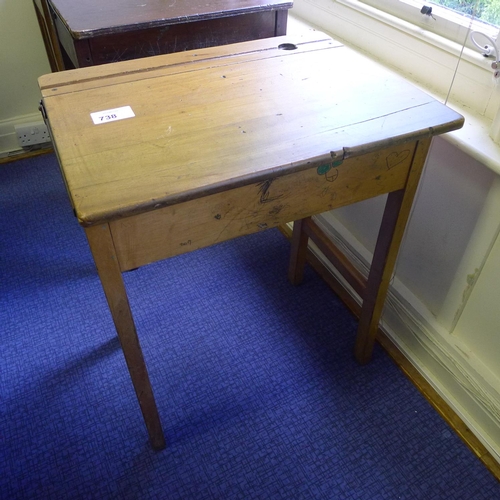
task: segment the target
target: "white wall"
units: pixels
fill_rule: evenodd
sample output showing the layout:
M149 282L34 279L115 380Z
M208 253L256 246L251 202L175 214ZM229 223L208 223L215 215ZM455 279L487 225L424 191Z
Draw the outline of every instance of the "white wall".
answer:
M0 153L18 148L14 132L14 124L41 119L38 109L40 98L37 82L37 78L43 74L50 73L50 67L48 62L33 5L31 0L0 0Z
M472 291L466 307L454 331L454 335L475 352L496 375L500 378L500 263L500 238L496 237L491 252ZM497 218L500 218L500 213L498 209L498 201L500 197L500 183L498 179L492 190L492 197L496 198L493 203Z
M457 298L452 316L443 317L444 309L448 315L450 288L455 285L455 277L463 259L475 228L482 214L485 200L496 176L493 172L460 151L439 136L433 142L409 224L396 267L396 273L401 283L409 289L447 329L451 330L455 312L461 308L462 295ZM348 229L371 254L374 248L385 199L378 198L333 211L331 216ZM487 243L482 252L476 251L478 259L473 265L472 270L481 265L481 255L490 249ZM467 283L464 277L460 292L466 287Z

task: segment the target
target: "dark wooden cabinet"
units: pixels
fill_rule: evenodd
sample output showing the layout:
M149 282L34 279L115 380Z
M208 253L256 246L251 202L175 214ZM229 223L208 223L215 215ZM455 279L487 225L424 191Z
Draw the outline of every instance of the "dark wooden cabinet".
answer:
M272 37L286 34L288 10L292 7L294 1L276 0L267 1L261 0L169 0L33 0L48 56L53 71L89 66L156 55Z

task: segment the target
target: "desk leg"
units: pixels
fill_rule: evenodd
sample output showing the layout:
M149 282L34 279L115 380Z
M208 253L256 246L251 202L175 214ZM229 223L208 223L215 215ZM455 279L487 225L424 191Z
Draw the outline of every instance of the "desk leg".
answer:
M158 450L165 448L165 441L159 416L146 367L129 304L110 231L108 224L103 224L87 228L85 230L98 272L112 316L139 403L147 429L152 447Z
M355 356L359 363L364 364L370 361L382 311L399 250L420 178L430 145L431 138L418 141L405 188L401 190L389 193L374 253L366 287L363 294L363 303L359 323L355 348Z
M49 8L47 4L47 0L33 0L35 11L39 24L47 55L51 68L52 72L61 71L65 69L56 32Z
M294 285L298 285L302 282L307 253L307 249L309 237L304 230L304 226L312 218L308 217L309 218L294 221L291 245L291 250L288 275L289 281Z

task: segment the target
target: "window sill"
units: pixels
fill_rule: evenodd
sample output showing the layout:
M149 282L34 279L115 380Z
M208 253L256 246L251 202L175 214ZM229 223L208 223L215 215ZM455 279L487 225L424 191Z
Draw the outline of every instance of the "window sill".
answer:
M500 176L500 145L494 142L489 136L489 130L491 125L491 121L479 116L474 115L468 109L452 103L448 103L447 105L465 117L465 123L462 129L447 133L442 137L493 171Z
M442 136L448 141L495 172L500 175L500 146L489 137L489 130L494 115L500 107L500 87L495 88L487 61L478 53L465 49L454 81L453 77L461 48L455 44L429 32L354 0L295 0L294 7L288 27L288 34L299 34L301 30L319 29L375 60L404 77L439 101L444 102L452 81L453 85L447 105L466 117L463 129Z

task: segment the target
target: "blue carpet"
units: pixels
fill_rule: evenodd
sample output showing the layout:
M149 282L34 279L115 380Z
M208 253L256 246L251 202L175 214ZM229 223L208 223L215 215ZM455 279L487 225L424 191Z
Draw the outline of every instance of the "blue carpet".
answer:
M150 265L124 275L135 319L169 447L160 452L152 451L83 231L73 216L54 155L47 155L0 166L0 272L0 498L5 499L348 499L500 499L500 486L378 346L371 363L361 368L351 356L357 323L322 281L309 269L301 287L291 287L286 277L289 243L275 229Z

